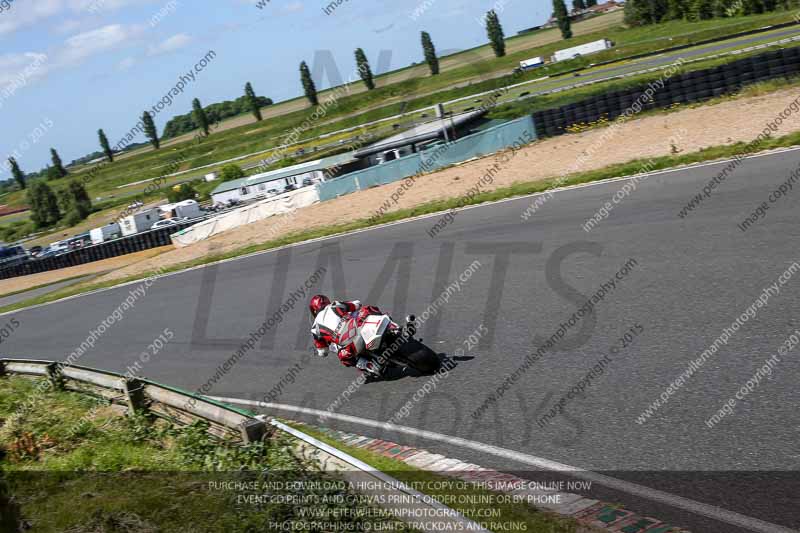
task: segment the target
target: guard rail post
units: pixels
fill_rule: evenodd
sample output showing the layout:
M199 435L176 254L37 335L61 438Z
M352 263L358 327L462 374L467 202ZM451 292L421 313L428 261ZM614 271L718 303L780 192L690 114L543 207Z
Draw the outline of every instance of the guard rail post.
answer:
M60 364L56 362L49 362L46 367L46 375L52 386L54 390L63 390L63 378L60 369Z
M250 444L264 440L264 438L267 434L267 426L264 421L256 419L252 419L244 421L240 425L240 431L242 439L245 444Z
M124 390L129 411L132 414L148 414L149 412L147 399L144 393L144 384L139 380L135 378L130 378L123 381Z

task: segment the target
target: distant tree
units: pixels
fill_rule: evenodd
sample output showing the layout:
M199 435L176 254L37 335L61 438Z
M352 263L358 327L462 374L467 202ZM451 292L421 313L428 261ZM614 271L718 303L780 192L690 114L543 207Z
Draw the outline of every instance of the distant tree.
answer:
M556 18L563 39L570 39L573 34L571 28L571 24L566 6L563 0L553 0L554 15Z
M741 9L743 15L758 14L763 13L765 9L764 5L762 0L744 0L742 3L742 11Z
M503 30L498 17L494 10L490 10L485 17L486 23L486 29L489 40L496 57L501 57L505 56L505 43Z
M660 22L664 19L667 13L667 0L628 0L625 4L625 23L631 26L635 26L653 24Z
M597 5L597 0L585 0L586 7L588 8Z
M262 116L258 100L250 82L247 82L244 89L245 93L245 97L248 105L253 115L257 121L262 121Z
M572 0L572 4L574 12L575 11L580 11L586 9L586 3L582 0Z
M316 88L307 65L305 61L302 61L300 65L301 81L304 91L306 97L313 106L319 105Z
M48 164L44 173L45 177L46 177L47 181L54 181L59 179L62 177L56 168Z
M174 203L189 199L194 199L197 195L197 191L191 183L187 182L172 186L167 193L168 202Z
M705 20L713 18L714 12L714 0L693 0L691 8L691 18L694 20Z
M357 48L355 51L355 58L358 71L361 78L368 90L373 90L375 86L371 69L369 65L368 60L362 48Z
M74 225L83 220L91 213L92 207L91 200L84 186L76 180L71 180L67 187L61 191L58 200L58 204L61 210L65 215L65 222L70 225Z
M9 157L8 159L10 166L12 175L15 180L18 184L20 188L24 190L26 187L25 174L21 171L17 162L14 157Z
M51 226L57 223L61 216L56 196L48 185L40 180L32 182L27 192L27 198L31 213L31 219L37 228L42 228Z
M719 18L731 16L729 13L729 4L727 0L715 0L714 5L713 11L714 13L714 17Z
M145 134L148 138L153 147L157 150L160 148L160 144L158 136L157 130L152 117L149 112L145 111L142 117L142 121L144 125L144 130Z
M61 159L57 152L54 148L50 148L51 156L51 160L56 173L59 178L66 176L68 173L64 167L62 163Z
M425 60L430 68L431 75L439 75L439 62L434 45L430 36L427 32L423 31L421 34L421 39Z
M109 142L103 130L99 128L98 133L99 141L102 149L106 156L108 162L113 162L113 152L110 147Z
M192 102L193 114L193 118L198 128L201 129L206 137L209 135L209 123L208 119L198 98L194 98Z
M688 0L668 0L667 7L667 12L664 18L671 20L677 20L682 19L686 17L689 11ZM721 0L726 1L728 0Z
M245 177L243 170L237 165L233 164L229 164L222 167L220 175L222 181L229 181Z

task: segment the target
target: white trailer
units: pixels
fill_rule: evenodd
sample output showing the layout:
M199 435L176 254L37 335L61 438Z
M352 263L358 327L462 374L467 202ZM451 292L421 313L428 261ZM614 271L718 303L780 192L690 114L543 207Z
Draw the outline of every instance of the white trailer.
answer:
M532 58L526 60L520 61L519 66L519 71L526 71L544 65L544 61L542 57L539 56Z
M145 211L121 218L119 221L123 236L132 235L150 229L160 218L158 209L156 208Z
M566 49L556 51L552 57L552 62L562 61L589 54L594 53L613 48L614 43L607 39L602 39Z
M89 231L92 244L99 244L108 240L120 237L122 234L120 225L116 223L111 223L99 228L94 228Z
M162 213L167 215L161 218L188 218L190 219L200 217L203 213L197 201L189 199L177 203L164 205L159 207Z

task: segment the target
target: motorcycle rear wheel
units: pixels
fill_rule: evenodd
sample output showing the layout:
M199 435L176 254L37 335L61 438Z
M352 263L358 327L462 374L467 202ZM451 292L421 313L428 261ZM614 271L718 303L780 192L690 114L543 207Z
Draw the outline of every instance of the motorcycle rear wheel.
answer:
M417 371L424 374L432 374L439 370L441 366L441 360L435 352L422 343L414 339L410 339L399 348L396 358Z

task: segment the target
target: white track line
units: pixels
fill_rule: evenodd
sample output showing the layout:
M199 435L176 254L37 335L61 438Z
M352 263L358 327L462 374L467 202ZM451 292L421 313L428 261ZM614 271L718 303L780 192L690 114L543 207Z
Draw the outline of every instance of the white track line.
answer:
M359 417L290 405L222 397L210 397L215 400L229 403L281 410L317 416L410 435L462 447L551 471L561 472L639 497L661 503L699 515L757 532L766 533L798 533L794 530L714 506L641 485L583 469L516 451L487 444L425 430Z
M441 216L447 210L417 216L347 232L316 238L256 252L163 274L149 278L142 278L110 287L98 289L48 302L34 305L11 311L0 313L0 317L16 313L67 301L73 299L122 288L131 285L140 284L146 279L154 280L182 274L196 270L262 255L276 252L289 248L297 247L355 235L363 233ZM731 158L675 167L651 172L617 177L580 184L560 187L540 192L471 205L456 209L457 212L487 207L532 198L546 194L552 194L634 179L643 176L652 176L693 170L710 166L723 165L735 160ZM770 150L747 156L742 159L752 159L771 156L800 150L800 146Z

